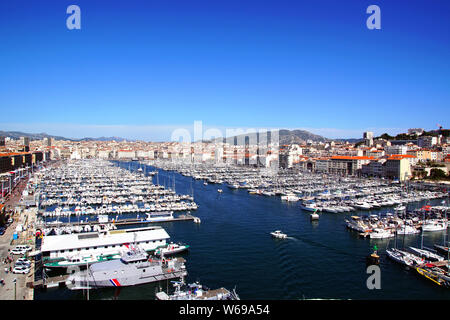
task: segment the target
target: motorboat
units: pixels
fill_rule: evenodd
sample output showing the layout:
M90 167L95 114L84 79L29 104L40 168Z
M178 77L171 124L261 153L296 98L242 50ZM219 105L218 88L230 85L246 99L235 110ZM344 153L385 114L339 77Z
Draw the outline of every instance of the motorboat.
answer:
M279 230L277 230L275 231L270 233L274 238L283 239L287 238L287 235L283 233Z
M405 235L410 234L416 234L420 233L420 230L412 226L406 225L402 225L401 227L396 230L397 234Z
M416 248L414 247L409 247L410 251L417 255L425 258L430 261L442 261L445 259L442 256L429 250Z
M360 232L366 233L371 231L371 228L362 221L361 217L357 216L351 216L351 219L353 220L345 220L346 224L346 226L350 229Z
M159 300L240 300L234 288L232 291L222 288L212 290L201 284L197 282L190 284L185 284L183 276L180 281L172 281L175 291L172 295L169 295L163 291L157 292L155 297Z
M390 259L391 259L400 264L407 266L416 266L424 263L424 259L416 256L413 254L394 248L390 249L386 249L386 253Z
M442 231L447 229L447 225L448 225L447 221L443 221L429 220L431 221L426 221L422 226L422 230L425 232L438 231Z
M371 239L375 239L388 238L394 237L394 233L393 233L389 230L384 229L380 228L375 228L370 232L369 236Z
M321 209L316 203L308 202L310 203L304 203L300 205L300 208L303 210L310 211L314 211L319 210L317 211L322 211L322 207Z
M179 253L185 251L189 249L189 245L180 244L171 242L167 246L163 247L161 247L155 250L155 255L162 256L160 255L167 256Z

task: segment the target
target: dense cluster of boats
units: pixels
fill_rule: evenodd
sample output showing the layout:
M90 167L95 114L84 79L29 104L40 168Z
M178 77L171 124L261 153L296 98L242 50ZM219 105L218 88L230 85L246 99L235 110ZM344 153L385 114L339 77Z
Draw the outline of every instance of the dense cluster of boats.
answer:
M173 218L173 211L198 209L191 195L177 195L174 191L152 183L152 172L149 177L143 169L131 172L104 160L78 160L65 162L58 166L44 169L35 176L35 183L40 219L36 225L40 228L37 235L41 240L36 254L40 256L43 271L56 272L60 270L73 270L66 282L67 287L73 290L112 287L131 286L183 277L188 275L183 257L170 257L189 250L189 245L181 243L167 242L170 237L162 227L158 226L121 229L117 227L114 220L110 221L108 215L118 215L124 213L143 213L147 216L146 220L159 221ZM198 288L196 297L185 293L178 287L173 295L166 294L166 299L224 299L240 299L236 293L223 288L208 292L197 283ZM97 216L99 222L93 224L67 223L63 225L59 218L73 216L92 215ZM58 219L47 219L54 217Z
M446 287L450 288L450 279L449 250L444 237L444 245L434 244L432 249L423 245L423 238L425 233L440 231L447 233L448 223L447 213L448 207L444 206L426 206L412 211L406 211L396 214L388 213L384 215L378 215L354 216L345 220L347 228L360 232L360 236L368 236L372 239L396 238L400 237L404 239L406 235L422 234L420 247L410 246L409 247L397 248L397 242L394 240L395 246L385 250L387 258L411 270L415 270L420 275L440 286Z
M153 171L149 177L143 170L132 172L114 165L110 162L99 160L82 160L68 163L55 169L41 171L38 178L40 179L38 190L40 215L45 218L53 218L92 215L108 215L115 216L130 213L137 213L152 214L160 212L187 211L196 210L198 207L191 195L182 195L176 194L175 190L158 185L153 184L152 179Z
M358 232L364 237L368 236L371 238L391 238L397 235L418 234L422 231L427 232L447 230L448 225L447 210L447 206L425 206L421 208L411 211L405 211L394 213L387 213L383 215L379 214L374 214L359 216L352 216L348 219L345 219L346 226L350 229Z
M169 242L170 237L161 226L118 229L114 222L120 214L142 214L145 220L158 221L171 219L175 211L190 211L198 208L192 195L180 195L175 192L175 186L168 188L153 183L153 176L157 172L146 172L141 169L133 172L107 161L93 159L68 161L59 166L42 170L35 176L41 240L40 252L44 268L51 270L66 270L77 266L76 270L66 281L67 286L72 290L127 286L180 278L180 282L174 281L174 293L161 291L156 294L158 300L234 300L239 298L235 291L223 288L212 290L198 283L186 284L183 279L187 274L184 258L176 256L190 249L188 244ZM206 185L210 183L224 184L231 189L243 189L254 195L269 196L279 196L282 201L293 202L301 201L299 207L303 210L312 212L311 219L316 221L319 217L318 212L340 213L393 207L392 213L381 214L353 215L345 220L345 225L362 236L377 239L393 238L398 236L448 230L447 206L427 206L410 211L406 210L409 203L446 197L448 193L408 188L382 180L367 180L285 170L272 170L229 165L195 164L183 164L157 160L147 164L166 170L172 170L201 181ZM386 249L386 255L395 262L414 269L419 274L442 286L450 286L448 260L449 248L445 245L434 244L434 248L416 247ZM71 216L98 216L98 224L70 223ZM275 239L286 239L288 235L279 230L269 233ZM69 225L61 225L60 217L69 217Z
M334 213L376 209L383 207L398 206L397 210L402 210L403 206L409 203L446 197L446 193L438 191L416 190L383 180L371 180L352 177L344 177L306 172L299 172L289 169L272 170L265 168L256 168L233 165L222 165L203 163L176 163L168 161L155 160L147 163L165 170L176 171L183 175L199 180L204 180L205 186L210 183L225 184L231 189L245 189L251 194L265 196L279 196L282 201L293 202L301 201L301 208L308 211L319 211Z

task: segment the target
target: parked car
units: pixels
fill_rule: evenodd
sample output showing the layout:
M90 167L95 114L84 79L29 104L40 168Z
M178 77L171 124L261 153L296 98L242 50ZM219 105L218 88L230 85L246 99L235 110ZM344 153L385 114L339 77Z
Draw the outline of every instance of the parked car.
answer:
M31 261L29 259L23 258L19 258L15 261L17 262L21 262L30 263L31 265Z
M21 274L28 274L30 272L30 268L25 266L16 266L13 270L12 272L16 274L16 273Z
M11 250L11 254L16 255L23 255L27 252L26 251L22 249L17 249L15 248Z
M0 227L0 235L3 235L5 232L5 228L4 227Z
M19 245L17 246L13 249L22 250L26 252L30 251L33 249L30 246L26 245Z
M31 267L31 262L27 260L18 260L17 262L16 260L15 266L18 267L18 266L29 267L27 268Z

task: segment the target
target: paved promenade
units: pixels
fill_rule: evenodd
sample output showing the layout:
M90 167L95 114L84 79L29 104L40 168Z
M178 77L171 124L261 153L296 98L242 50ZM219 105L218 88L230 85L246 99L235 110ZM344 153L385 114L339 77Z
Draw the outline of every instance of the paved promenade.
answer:
M15 188L12 195L5 203L6 212L12 210L13 223L7 228L4 234L0 236L0 279L4 279L4 284L0 286L0 300L33 300L33 290L30 285L34 279L34 262L31 258L32 264L31 271L27 274L15 274L10 271L14 268L14 262L21 256L9 254L10 252L17 244L28 244L34 251L34 228L36 216L36 209L31 209L22 211L14 212L16 207L19 203L22 192L26 185L28 179L24 179ZM18 224L21 224L27 228L18 234L18 239L13 241L13 235Z

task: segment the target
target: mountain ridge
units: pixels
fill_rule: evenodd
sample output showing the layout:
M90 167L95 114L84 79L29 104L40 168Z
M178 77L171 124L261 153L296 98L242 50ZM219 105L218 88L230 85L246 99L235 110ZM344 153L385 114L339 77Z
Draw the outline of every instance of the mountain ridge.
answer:
M334 141L355 143L362 140L355 138L347 138L332 139L324 137L320 135L314 134L306 130L298 129L291 130L285 129L279 129L279 141L280 145L295 144L304 144L309 140L315 142L329 142ZM41 140L45 138L52 138L56 140L79 141L115 141L119 142L128 141L138 141L134 139L127 139L120 137L103 137L105 136L94 138L90 137L78 138L67 138L67 137L51 135L43 132L41 133L27 133L19 131L0 131L0 136L9 137L16 140L22 137L27 137L31 140ZM244 137L250 134L242 134L229 138L234 138L238 141L243 141L240 139L245 139ZM254 132L249 135L255 134L258 138L260 133ZM270 137L270 131L267 131L267 137ZM223 138L218 138L216 140L225 139ZM215 140L207 140L210 142Z

